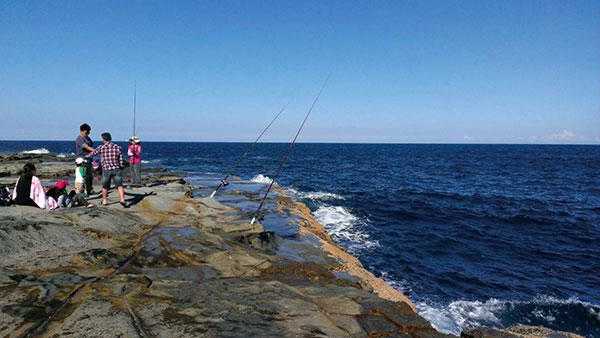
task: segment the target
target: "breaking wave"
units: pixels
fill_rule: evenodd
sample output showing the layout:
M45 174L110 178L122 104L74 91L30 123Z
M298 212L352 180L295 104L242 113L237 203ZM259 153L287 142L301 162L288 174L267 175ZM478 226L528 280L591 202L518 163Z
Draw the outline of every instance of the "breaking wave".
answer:
M439 308L431 306L423 302L415 304L419 314L430 322L434 328L441 332L449 334L458 335L465 329L483 325L496 327L500 326L500 321L495 314L503 309L504 303L495 299L491 299L485 302L475 301L456 301L452 302L445 307Z
M250 181L254 183L266 184L270 184L272 181L272 179L267 176L261 175L263 174L259 174L255 176L250 180Z
M60 153L57 155L55 155L59 158L65 158L73 156L75 156L75 153L71 152L72 153Z
M324 206L319 207L313 214L335 240L348 244L350 251L355 251L358 249L375 247L379 245L377 241L372 241L366 232L361 231L361 226L365 224L357 217L349 212L346 208L339 206Z
M303 199L320 200L342 200L346 199L343 196L333 193L317 191L318 192L302 192L291 188L286 189L295 197L299 199Z
M20 152L23 154L49 154L50 152L48 149L44 148L40 148L38 149L28 150Z
M307 198L315 200L342 200L346 199L344 197L337 194L325 192L309 192L302 195L306 198Z
M419 314L429 321L436 329L444 333L458 335L464 330L482 326L501 328L510 326L518 323L537 326L543 326L554 329L570 331L586 336L594 337L600 334L598 327L600 323L600 306L581 301L576 298L563 299L547 296L539 296L529 301L510 301L494 299L490 299L484 302L480 301L469 301L461 300L452 302L445 306L435 307L422 302L416 304Z

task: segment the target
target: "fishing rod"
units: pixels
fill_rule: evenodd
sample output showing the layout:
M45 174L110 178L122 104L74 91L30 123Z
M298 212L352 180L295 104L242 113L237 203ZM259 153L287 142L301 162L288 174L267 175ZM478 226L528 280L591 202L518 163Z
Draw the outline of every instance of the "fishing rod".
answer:
M250 147L246 150L234 164L230 166L226 172L226 176L221 180L219 184L215 189L210 196L212 199L220 189L229 184L227 180L232 174L233 170L247 155L253 151L257 144L266 132L282 114L286 109L289 102L288 103L281 108L281 109L272 119L262 130L257 137Z
M134 88L133 107L133 132L132 136L136 136L136 106L137 82L135 82L134 84Z
M266 192L259 205L250 223L251 225L255 223L262 208L273 186L275 181L280 175L285 165L289 159L292 153L297 140L303 129L316 104L324 90L331 76L331 72L330 72L321 87L318 93L315 97L301 124L294 137L289 144L287 153L283 156L278 168L269 185Z

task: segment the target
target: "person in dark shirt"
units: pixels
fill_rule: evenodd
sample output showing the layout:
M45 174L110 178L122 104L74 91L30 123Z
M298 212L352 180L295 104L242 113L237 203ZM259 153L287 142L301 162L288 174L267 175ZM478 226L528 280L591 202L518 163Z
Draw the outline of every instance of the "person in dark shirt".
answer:
M86 169L86 174L84 182L86 191L88 196L93 194L93 177L92 158L86 158L86 156L94 151L92 139L89 136L91 132L91 128L86 122L80 126L80 133L75 141L75 153L77 157L81 157L86 159L85 165Z

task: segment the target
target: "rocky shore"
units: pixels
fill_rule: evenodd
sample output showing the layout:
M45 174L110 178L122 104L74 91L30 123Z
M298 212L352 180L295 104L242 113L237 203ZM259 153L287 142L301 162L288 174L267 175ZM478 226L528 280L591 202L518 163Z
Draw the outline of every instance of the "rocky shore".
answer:
M232 187L218 200L204 198L180 175L162 170L151 170L144 177L145 187L128 189L129 209L122 208L113 192L110 205L106 207L64 209L49 211L20 206L0 207L0 335L4 337L62 336L87 337L446 337L417 314L410 300L362 267L359 261L335 244L306 207L280 192L275 194L267 208L268 213L280 216L284 226L296 227L297 236L286 238L266 230L261 224L249 225L249 212L257 196L247 189ZM0 185L14 185L18 169L27 161L35 162L41 180L71 177L72 161L48 155L17 155L0 157ZM576 337L566 333L554 332L540 328L515 327L507 330L479 329L464 333L468 337Z

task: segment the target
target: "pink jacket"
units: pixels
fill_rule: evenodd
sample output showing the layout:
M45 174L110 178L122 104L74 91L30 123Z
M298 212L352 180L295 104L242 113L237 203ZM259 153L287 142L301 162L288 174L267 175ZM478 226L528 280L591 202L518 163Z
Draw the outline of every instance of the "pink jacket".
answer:
M141 158L142 148L141 144L130 144L128 147L128 151L129 163L133 165L142 163L141 162Z
M46 207L46 196L42 185L39 179L35 175L32 178L31 184L30 197L40 208L45 209ZM17 199L17 189L18 179L16 185L15 183L15 187L13 191L13 199Z

